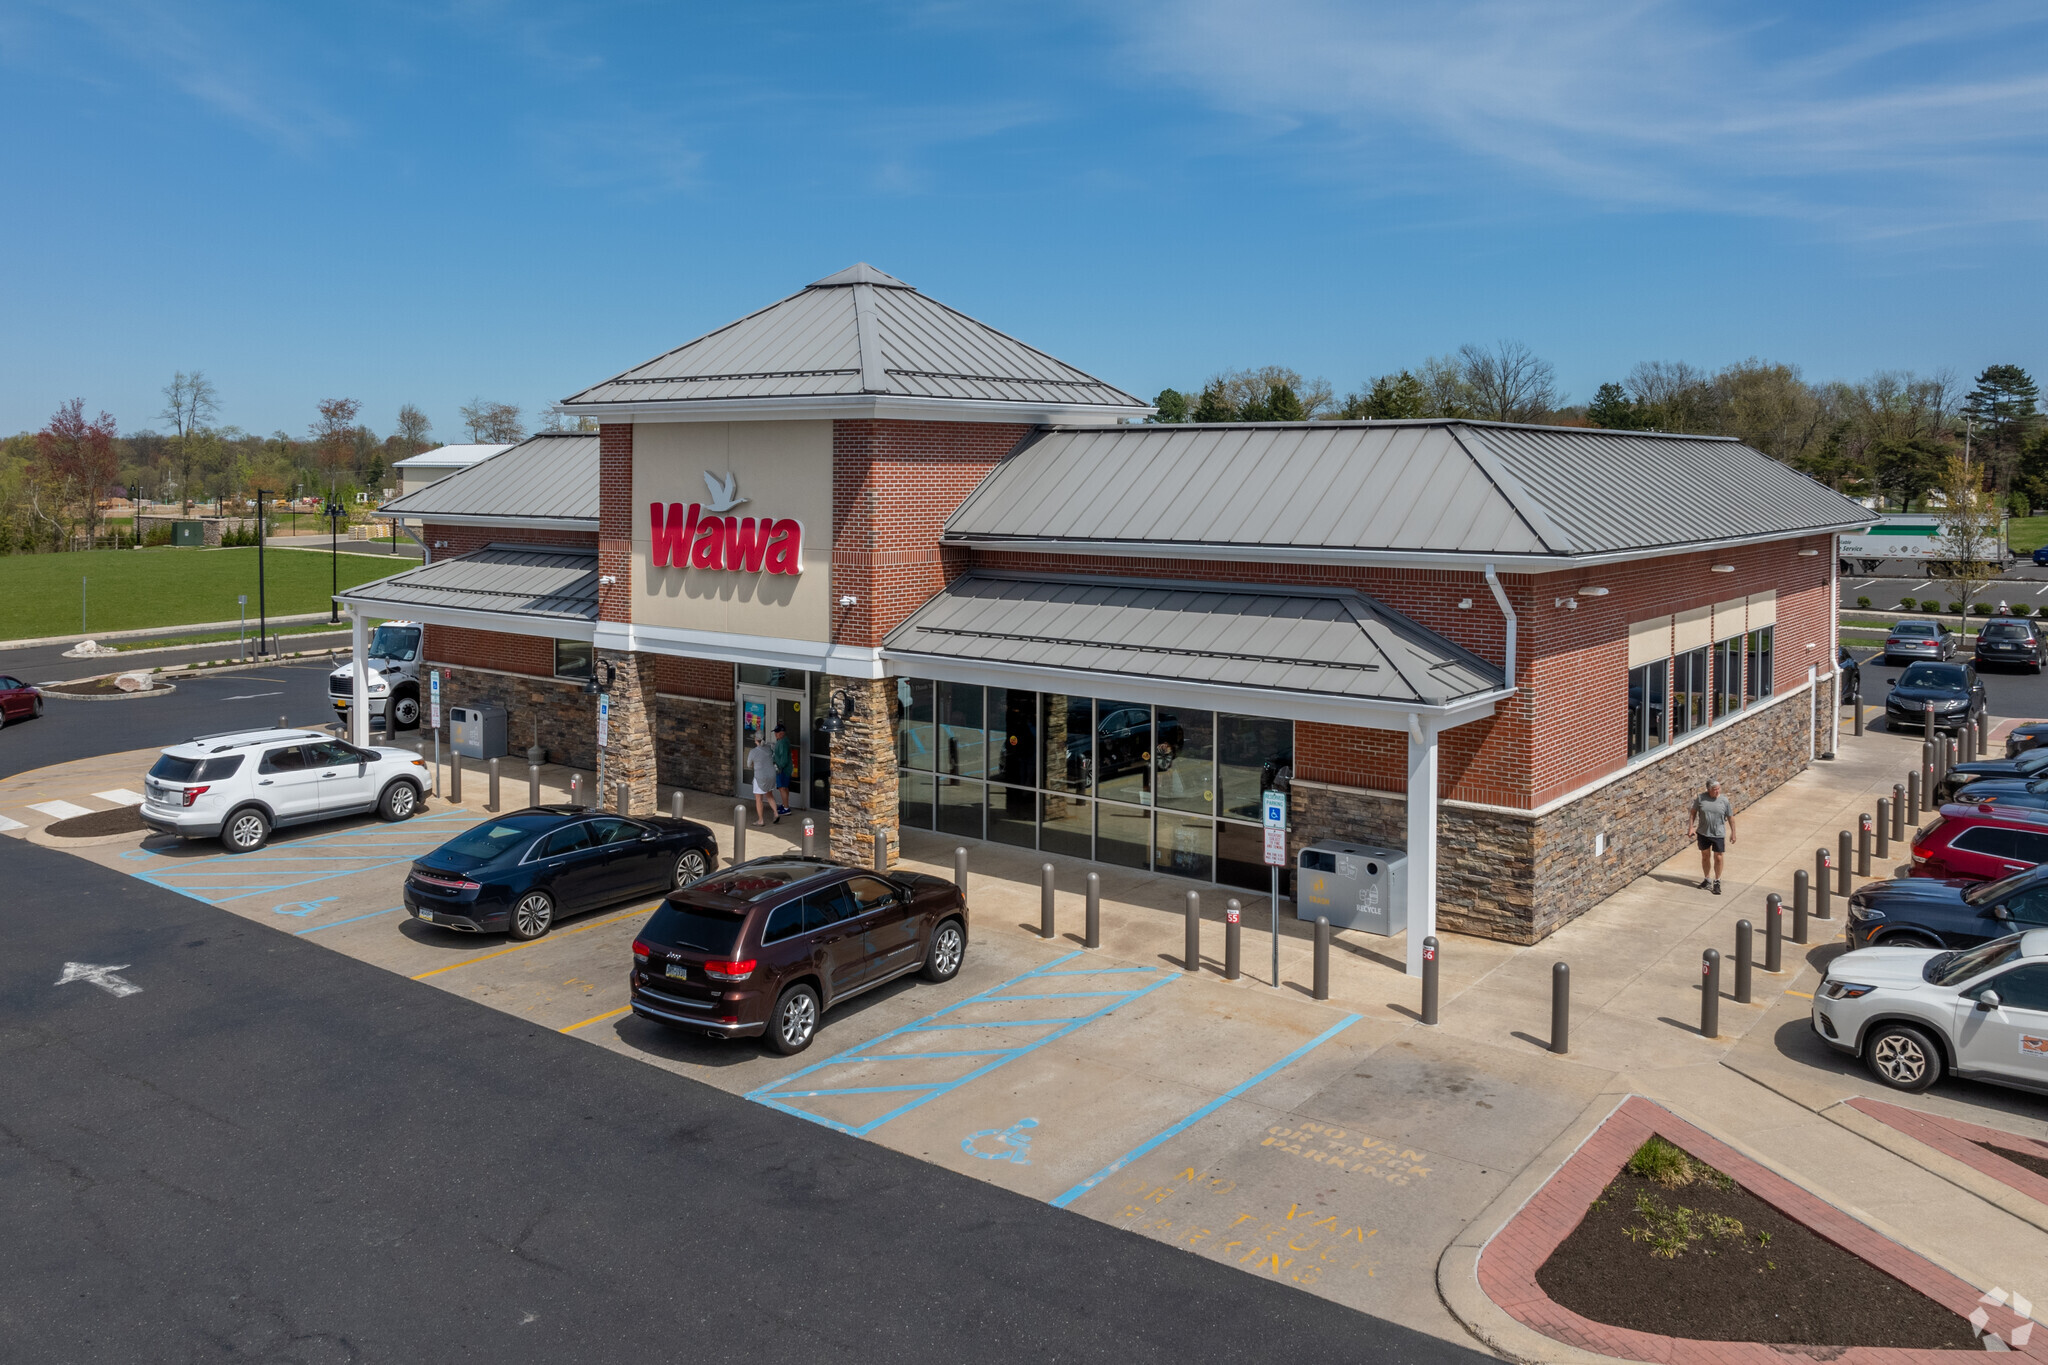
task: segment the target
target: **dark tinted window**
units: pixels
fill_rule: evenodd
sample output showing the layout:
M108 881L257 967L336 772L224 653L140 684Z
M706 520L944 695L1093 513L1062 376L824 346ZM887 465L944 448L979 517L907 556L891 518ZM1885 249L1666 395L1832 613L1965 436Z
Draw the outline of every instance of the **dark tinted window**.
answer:
M1981 631L1981 638L1992 640L2026 640L2031 638L2032 633L2030 627L2020 622L1992 622Z
M244 763L244 755L238 754L207 759L199 764L196 780L208 782L219 781L234 775Z
M2000 858L2019 859L2023 856L2020 851L2022 834L2018 831L1990 826L1980 826L1966 830L1951 843L1954 848Z
M1997 990L2003 1007L2048 1012L2048 964L2030 964L2005 973L1992 979L1983 989Z
M0 689L11 690L17 690L27 686L23 682L10 676L0 676Z
M1960 690L1965 686L1965 675L1962 666L1951 664L1917 663L1908 668L1899 681L1898 686L1912 687L1952 688Z
M574 825L559 829L549 836L543 849L543 856L549 857L558 856L590 847L591 831L589 822L580 822Z
M548 822L542 819L517 817L483 823L452 840L445 846L449 851L470 857L492 859L522 845L545 829Z
M715 958L730 957L736 948L745 916L744 911L728 911L672 902L665 902L656 910L643 931L643 936L654 942L701 951Z
M593 831L592 842L598 845L632 842L639 838L643 827L619 817L604 817L588 822Z
M739 900L755 900L781 888L817 875L824 869L816 862L755 862L694 884L694 889Z
M200 765L200 760L163 754L149 770L149 776L162 781L182 783L192 781Z
M1937 631L1932 623L1913 621L1896 623L1891 632L1895 636L1901 637L1918 636L1933 637Z
M263 772L283 772L302 771L306 766L306 758L303 748L299 746L292 746L287 748L273 750L265 754L260 767Z
M363 756L346 744L335 741L327 741L308 746L307 750L311 766L355 765L363 761Z
M2048 887L2042 887L2017 894L2005 900L2004 904L2016 921L2029 924L2048 924Z
M890 900L895 894L894 888L876 878L868 877L855 877L845 884L845 889L851 896L857 908L856 913L865 913Z
M843 883L805 897L805 930L816 930L851 917L859 912Z
M804 916L805 902L799 898L772 909L763 930L762 941L764 945L775 943L802 932L805 927Z

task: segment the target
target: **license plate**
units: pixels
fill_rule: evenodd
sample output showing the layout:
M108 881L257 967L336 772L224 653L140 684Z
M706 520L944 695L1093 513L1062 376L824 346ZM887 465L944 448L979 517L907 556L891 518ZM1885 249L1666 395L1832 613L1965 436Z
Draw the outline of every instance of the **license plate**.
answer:
M688 975L688 964L674 963L668 963L665 967L665 974L670 977L687 979Z
M418 912L418 917L422 920L430 922L433 920L433 914L429 911L422 910Z
M337 710L345 710L349 708L350 702L338 700L333 703Z

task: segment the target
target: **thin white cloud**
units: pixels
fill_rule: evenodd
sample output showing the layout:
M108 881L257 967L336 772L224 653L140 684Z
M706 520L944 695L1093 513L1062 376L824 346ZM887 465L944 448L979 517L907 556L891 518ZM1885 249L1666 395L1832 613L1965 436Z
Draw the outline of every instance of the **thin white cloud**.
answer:
M2039 189L2048 161L2048 10L2001 3L1918 8L1883 16L1845 8L1830 18L1774 7L1746 20L1662 0L1460 0L1428 5L1302 0L1159 0L1121 13L1123 44L1142 71L1194 89L1217 106L1314 145L1363 185L1443 188L1445 151L1461 152L1541 187L1605 204L1827 219L1853 231L1881 234L1976 221L2048 222L2048 197Z

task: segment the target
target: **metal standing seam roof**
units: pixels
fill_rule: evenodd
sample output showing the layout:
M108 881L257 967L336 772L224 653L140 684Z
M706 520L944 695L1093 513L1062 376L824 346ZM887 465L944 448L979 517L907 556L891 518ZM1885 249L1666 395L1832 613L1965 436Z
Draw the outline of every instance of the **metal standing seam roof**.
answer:
M1145 402L918 292L915 288L863 263L814 283L800 292L564 400L564 405L877 395L943 399L1127 407L1136 415L1151 410Z
M348 590L338 597L354 605L392 607L400 614L409 609L430 608L466 612L482 612L594 622L598 614L598 567L596 549L493 543L483 548Z
M400 469L423 467L466 467L512 448L515 443L463 443L439 446L392 463L391 468Z
M1502 670L1371 598L1349 591L1138 580L972 573L960 577L886 635L882 648L888 656L936 656L952 660L1122 675L1137 680L1208 684L1315 695L1335 700L1374 700L1437 706L1503 687Z
M542 433L381 506L378 514L424 518L440 515L515 520L525 518L553 522L586 518L595 531L599 517L599 435L580 433Z
M1700 542L1828 530L1869 520L1868 510L1733 439L1450 421L1408 422L1048 427L995 469L946 522L946 539L988 545L1009 541L1076 542L1562 557L1637 551Z

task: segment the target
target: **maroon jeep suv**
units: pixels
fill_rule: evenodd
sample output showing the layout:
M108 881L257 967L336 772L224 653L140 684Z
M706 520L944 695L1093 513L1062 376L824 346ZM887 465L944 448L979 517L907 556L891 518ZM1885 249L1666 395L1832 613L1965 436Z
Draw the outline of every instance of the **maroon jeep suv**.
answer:
M632 943L631 1006L635 1015L717 1038L765 1035L770 1047L785 1055L800 1052L810 1044L825 1008L919 969L928 981L945 982L958 974L965 955L968 912L962 893L949 881L919 873L880 874L827 860L776 856L750 861L692 883L669 894Z

